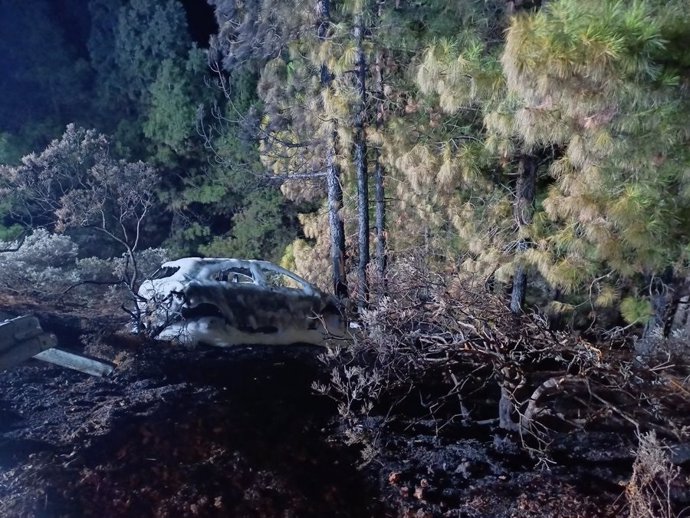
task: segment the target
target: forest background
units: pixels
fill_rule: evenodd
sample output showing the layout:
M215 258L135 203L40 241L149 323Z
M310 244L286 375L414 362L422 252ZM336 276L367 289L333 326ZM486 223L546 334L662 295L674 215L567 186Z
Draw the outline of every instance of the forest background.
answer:
M581 328L631 326L646 333L671 331L686 324L690 220L690 72L688 0L479 0L449 1L322 0L180 1L174 0L2 0L0 26L0 176L2 192L0 238L9 243L32 229L43 229L27 244L50 243L47 262L83 262L93 254L105 259L158 246L157 256L206 255L269 259L280 263L322 287L365 303L370 289L379 296L385 291L386 267L412 255L443 276L483 287L504 297L515 313L529 307L545 314L553 323ZM103 239L95 242L84 237L86 228L100 229Z

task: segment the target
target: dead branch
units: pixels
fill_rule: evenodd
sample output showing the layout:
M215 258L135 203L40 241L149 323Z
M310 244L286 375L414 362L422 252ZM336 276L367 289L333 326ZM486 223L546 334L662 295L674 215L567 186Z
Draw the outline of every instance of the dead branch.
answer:
M547 380L537 387L530 397L525 410L520 417L520 426L523 432L529 432L534 433L534 422L544 408L541 403L544 398L558 394L563 393L567 387L575 387L579 389L583 387L588 388L587 380L579 377L571 376L552 377Z

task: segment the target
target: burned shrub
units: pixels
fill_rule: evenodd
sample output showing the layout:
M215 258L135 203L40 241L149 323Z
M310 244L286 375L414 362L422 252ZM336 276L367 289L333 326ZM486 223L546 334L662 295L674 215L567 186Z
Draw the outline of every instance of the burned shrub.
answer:
M381 298L374 308L361 312L353 346L322 357L332 373L330 381L315 388L338 401L346 430L357 431L364 442L380 436L378 428L396 420L431 422L436 430L486 425L515 433L523 447L541 462L548 463L553 439L561 434L581 434L596 430L616 429L632 438L636 430L654 429L678 440L688 436L688 413L679 413L678 408L687 408L687 368L666 361L643 366L635 362L632 349L613 344L595 344L573 334L553 331L539 314L513 315L501 298L473 285L446 283L415 261L401 261L391 266L388 282L389 298Z

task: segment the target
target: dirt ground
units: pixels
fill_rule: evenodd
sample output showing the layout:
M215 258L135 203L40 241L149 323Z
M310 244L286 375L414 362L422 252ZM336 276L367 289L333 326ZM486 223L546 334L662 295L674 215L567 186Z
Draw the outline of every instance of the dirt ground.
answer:
M296 346L283 348L183 349L161 344L116 344L106 350L118 363L114 376L99 379L34 361L0 373L0 517L205 517L446 516L472 518L577 517L587 518L625 516L623 492L633 459L634 437L613 432L559 438L552 446L554 465L541 466L518 446L518 439L492 426L449 425L440 430L436 421L391 419L378 439L379 455L365 467L357 470L361 455L357 446L345 446L338 433L335 404L311 390L311 382L325 375L313 348Z

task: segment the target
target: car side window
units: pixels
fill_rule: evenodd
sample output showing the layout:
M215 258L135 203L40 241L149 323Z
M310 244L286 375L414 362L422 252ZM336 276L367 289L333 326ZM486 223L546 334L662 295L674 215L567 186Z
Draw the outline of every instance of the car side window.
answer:
M210 279L217 281L235 283L254 283L254 279L249 269L242 267L230 267L219 270L212 275Z

